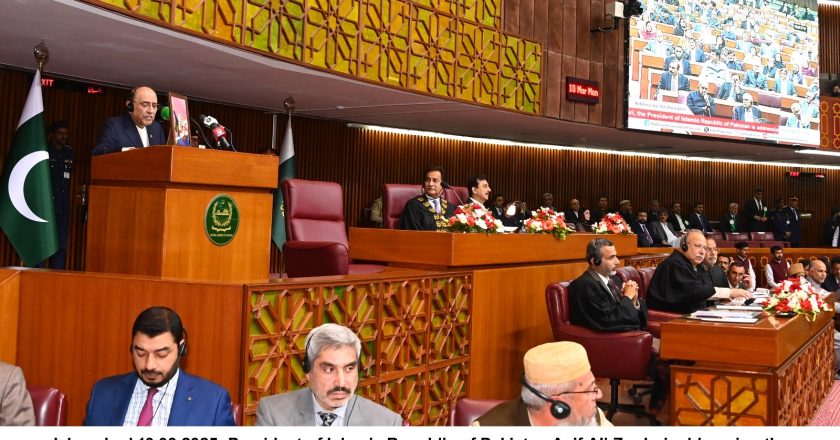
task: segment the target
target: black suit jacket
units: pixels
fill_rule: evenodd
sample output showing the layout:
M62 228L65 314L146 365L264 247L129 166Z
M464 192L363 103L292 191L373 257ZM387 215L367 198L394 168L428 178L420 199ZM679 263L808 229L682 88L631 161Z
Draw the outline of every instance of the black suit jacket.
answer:
M666 242L667 238L667 234L665 232L664 227L668 228L674 236L678 236L674 230L673 227L669 222L665 222L663 227L663 225L660 221L655 221L648 224L649 231L653 238L654 242L654 246L661 247L669 247L672 245Z
M833 274L829 273L826 278L825 282L822 283L821 287L826 290L830 292L835 292L840 288L840 284Z
M696 229L705 232L712 232L712 229L705 214L701 214L698 218L698 214L696 212L692 212L689 217L689 227L692 229Z
M643 300L639 299L640 306L638 311L631 300L622 294L618 301L595 272L588 270L569 285L570 320L577 325L600 331L620 331L637 330L647 327L647 308Z
M766 202L762 199L762 206L767 209L766 212L760 212L757 206L754 197L743 204L744 210L743 210L748 233L749 232L765 232L765 222L759 221L754 219L754 216L769 216L770 209L767 206Z
M720 218L720 222L719 227L721 232L740 232L742 220L740 214L733 215L727 212ZM734 221L734 223L730 223L730 219Z
M142 147L143 143L140 138L136 125L127 112L121 115L107 119L103 126L102 132L96 145L92 151L92 155L101 155L120 151L124 148L131 147ZM168 140L160 123L155 120L151 125L147 127L147 133L149 137L149 145L162 145L166 144Z
M678 221L676 215L677 214L671 213L669 216L668 221L671 225L673 230L676 231L681 231L681 229L678 225ZM685 216L681 214L679 218L683 221L684 227L685 229L689 229L689 226L685 224L688 220Z
M799 246L801 239L801 211L797 209L795 216L793 208L787 205L784 209L788 216L789 225L789 229L791 233L789 240L792 246L797 247Z
M633 231L637 234L637 243L638 247L653 247L654 245L653 236L650 229L649 225L647 224L644 225L650 238L649 240L642 229L642 224L637 221L632 227Z

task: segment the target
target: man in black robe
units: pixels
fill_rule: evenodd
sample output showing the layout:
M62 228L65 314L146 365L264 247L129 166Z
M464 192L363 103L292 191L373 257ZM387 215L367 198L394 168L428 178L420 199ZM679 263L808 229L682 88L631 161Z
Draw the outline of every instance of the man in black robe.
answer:
M632 281L622 284L613 278L616 269L620 263L613 243L604 237L593 240L587 245L586 256L590 268L569 285L569 301L571 309L571 320L574 324L600 331L616 331L639 330L647 326L647 308L645 302L638 297L638 285Z
M448 219L454 215L454 206L440 196L443 192L443 168L439 166L434 166L427 169L424 174L423 194L408 200L405 205L399 224L399 229L410 230L425 230L429 231L446 230L449 223Z
M656 268L648 292L648 304L651 309L683 313L690 313L705 307L708 300L731 298L752 298L751 292L741 289L717 288L702 273L698 268L704 261L707 251L706 239L702 231L692 230L680 239L680 248L675 251Z
M717 247L715 239L707 236L706 239L706 244L708 249L702 268L709 281L713 284L714 287L728 287L726 272L717 263L719 250Z

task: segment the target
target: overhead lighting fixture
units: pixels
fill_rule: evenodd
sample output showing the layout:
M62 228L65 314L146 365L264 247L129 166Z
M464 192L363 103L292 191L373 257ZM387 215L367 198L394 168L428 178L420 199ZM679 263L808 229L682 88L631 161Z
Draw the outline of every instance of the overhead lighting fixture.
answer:
M815 149L803 149L801 150L797 150L794 152L801 154L828 156L840 157L840 152L831 151Z
M805 164L785 162L752 161L746 160L702 157L695 157L683 155L669 155L656 153L633 151L625 151L613 149L569 146L532 143L498 139L473 137L416 130L387 127L356 123L347 123L347 127L401 135L408 135L458 141L495 144L505 146L529 147L564 151L587 152L591 153L635 157L642 157L685 161L753 165L761 165L788 168L812 168L834 170L840 170L840 166L832 165ZM810 151L812 150L799 150L796 152Z

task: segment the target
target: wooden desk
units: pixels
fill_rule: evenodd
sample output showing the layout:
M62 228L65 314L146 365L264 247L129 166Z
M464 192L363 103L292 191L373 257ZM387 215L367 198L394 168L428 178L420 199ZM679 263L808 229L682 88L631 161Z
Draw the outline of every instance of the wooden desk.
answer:
M769 316L755 324L710 323L682 318L662 324L661 357L669 360L692 361L694 365L676 364L671 366L671 423L675 425L762 425L781 426L806 425L833 383L834 365L832 313L821 313L813 323L800 316L788 319Z
M519 384L524 353L536 345L553 341L545 300L545 287L552 282L575 279L586 270L585 247L595 237L607 237L614 242L619 255L624 257L636 254L636 235L597 236L593 234L572 233L563 241L549 235L523 234L468 234L374 229L350 228L350 254L352 258L385 262L392 266L416 268L430 270L470 270L472 275L470 314L470 369L468 378L467 396L477 398L511 399L518 395L521 388Z

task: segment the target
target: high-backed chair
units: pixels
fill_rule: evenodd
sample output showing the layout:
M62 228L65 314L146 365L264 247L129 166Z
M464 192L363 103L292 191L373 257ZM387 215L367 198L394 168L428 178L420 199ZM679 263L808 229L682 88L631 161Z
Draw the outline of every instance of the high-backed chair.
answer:
M639 297L644 300L647 300L647 295L651 280L655 271L655 267L651 268L635 269L637 268L626 266L618 269L617 274L623 283L633 279L639 286ZM670 312L662 311L648 308L648 324L646 330L650 332L655 338L660 338L660 331L661 323L669 321L682 316L682 315Z
M30 386L28 389L32 402L35 415L35 420L36 426L66 426L67 409L65 395L58 388L38 386Z
M723 233L721 232L708 232L705 234L707 238L711 238L715 240L716 241L723 240L724 238Z
M237 403L233 403L232 406L232 411L236 427L237 426L242 426L242 409L241 405Z
M306 277L381 272L385 267L377 265L356 265L350 263L348 239L344 221L343 196L341 186L335 182L312 181L297 179L288 179L283 182L282 189L285 203L287 240L283 248L286 273L290 277Z
M388 229L397 229L404 207L408 200L423 193L422 185L414 184L385 184L383 187L383 228ZM456 190L462 201L466 202L468 198L468 192L466 187L453 187L444 190L443 197L450 203L456 206L460 203L455 194Z
M652 425L658 424L654 415L647 413L642 406L618 403L618 390L621 379L634 381L649 380L648 369L651 360L653 335L645 331L601 332L571 324L567 282L549 284L546 289L546 300L550 322L555 340L577 342L585 348L594 376L601 378L609 378L611 391L610 402L606 405L607 417L610 421L617 411L629 413L641 417L647 417Z
M449 426L469 426L477 419L483 415L489 410L503 402L503 400L464 398L460 398L451 408L449 416Z
M753 241L758 242L760 247L765 248L769 248L775 246L785 247L790 243L784 241L776 240L772 233L768 232L749 232L750 240Z
M736 243L742 241L747 242L748 246L752 248L756 248L760 246L759 243L751 240L749 233L743 232L734 233L732 232L726 232L725 236L727 240Z

